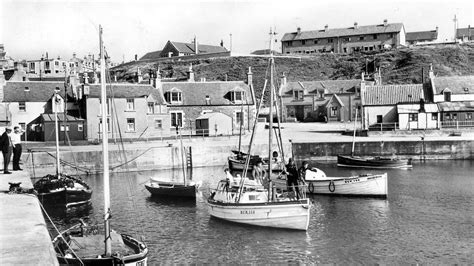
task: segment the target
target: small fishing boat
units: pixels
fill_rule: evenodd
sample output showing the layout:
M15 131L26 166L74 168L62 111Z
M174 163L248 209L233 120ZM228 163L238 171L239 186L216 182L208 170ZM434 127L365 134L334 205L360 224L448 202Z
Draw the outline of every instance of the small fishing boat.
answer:
M387 173L381 174L365 174L347 177L327 177L325 173L321 170L316 168L306 169L305 180L307 183L308 189L308 193L313 194L335 195L356 196L379 197L386 198L388 193L387 186Z
M390 157L374 156L376 157L366 156L362 157L358 156L342 155L337 155L337 165L343 167L363 168L386 169L396 168L401 169L405 169L412 168L412 158L406 159L400 159L396 157Z
M47 205L65 205L66 207L70 207L82 205L89 203L91 199L92 191L88 184L81 179L72 176L61 174L55 175L46 175L34 183L34 188L37 193L37 196L41 203Z
M183 145L181 131L179 131L180 141L180 149L181 159L183 174L183 183L180 183L168 181L161 181L151 178L150 178L149 182L145 184L145 188L154 196L178 197L195 198L196 196L196 192L200 184L201 183L190 182L189 184L187 181L187 176L185 163L184 156L184 147Z
M229 169L232 171L243 171L245 167L246 159L247 161L248 154L244 153L244 152L232 150L233 155L232 155L228 157L228 161ZM268 168L268 159L266 158L262 158L261 156L257 155L251 155L249 161L249 170L253 170L254 166L255 166L259 163L257 162L262 162L263 169L264 168Z
M80 178L67 175L61 172L59 145L58 120L58 111L59 107L55 106L54 110L55 122L56 162L56 174L49 174L36 181L33 186L37 194L37 196L40 202L45 205L65 205L67 208L87 204L91 201L92 191L88 184ZM54 96L53 104L60 103L57 91Z
M210 216L232 222L258 226L302 230L307 230L309 224L311 203L304 193L296 198L287 193L279 193L271 178L273 160L268 160L268 177L251 179L246 176L250 167L251 156L246 156L242 177L237 176L234 178L230 172L226 171L227 175L225 179L218 181L216 189L212 190L207 202L209 207ZM274 65L274 59L271 53L269 66L270 70L270 100L275 98L273 77ZM255 119L250 142L247 154L251 154L255 134L256 130L257 120ZM276 101L271 100L269 104L270 114L270 128L273 126L273 115L272 111ZM270 129L268 141L269 149L269 158L272 157L272 143L273 133ZM257 118L261 110L265 93L266 85L265 84L262 93L262 97L256 113ZM270 49L272 51L274 33L271 30Z
M102 153L104 201L103 229L98 226L88 226L83 221L62 232L53 239L53 244L59 264L64 265L132 265L143 266L147 265L148 248L144 242L125 234L119 234L112 230L110 225L111 213L110 198L109 161L108 148L107 123L101 123L102 139ZM102 40L102 27L99 27L100 41L100 56L101 102L106 102L107 98L106 93L106 80L104 48ZM102 121L106 121L107 117L107 105L101 105Z
M362 168L385 169L392 169L396 168L401 169L407 169L412 168L412 159L401 159L395 156L391 157L383 156L354 156L355 149L356 135L356 123L358 115L358 109L356 108L354 123L354 129L352 145L351 155L337 155L337 165L341 167Z

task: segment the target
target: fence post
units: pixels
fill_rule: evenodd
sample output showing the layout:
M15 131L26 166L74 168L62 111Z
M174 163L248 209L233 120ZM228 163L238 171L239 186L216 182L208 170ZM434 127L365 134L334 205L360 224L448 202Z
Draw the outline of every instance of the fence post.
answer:
M456 121L456 129L459 129L459 121Z

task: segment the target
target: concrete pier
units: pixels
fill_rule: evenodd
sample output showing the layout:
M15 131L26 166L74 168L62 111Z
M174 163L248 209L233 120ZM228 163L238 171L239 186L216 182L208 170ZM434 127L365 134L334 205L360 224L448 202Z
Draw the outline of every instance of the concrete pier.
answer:
M8 182L21 182L21 187L26 188L33 188L30 178L30 174L26 171L17 171L10 175L0 174L0 265L58 265L55 252L52 245L51 240L38 200L35 196L27 194L8 194L9 186Z

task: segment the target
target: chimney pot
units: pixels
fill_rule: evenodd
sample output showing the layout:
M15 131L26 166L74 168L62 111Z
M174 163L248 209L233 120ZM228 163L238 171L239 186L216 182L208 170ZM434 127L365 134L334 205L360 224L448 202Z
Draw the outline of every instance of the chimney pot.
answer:
M297 32L298 34L301 33L301 27L297 27Z
M354 29L357 29L358 27L358 23L356 22L354 22Z
M328 24L326 24L324 28L325 31L328 31Z
M387 26L388 25L388 21L389 20L385 19L384 19L383 23L384 21L384 26Z

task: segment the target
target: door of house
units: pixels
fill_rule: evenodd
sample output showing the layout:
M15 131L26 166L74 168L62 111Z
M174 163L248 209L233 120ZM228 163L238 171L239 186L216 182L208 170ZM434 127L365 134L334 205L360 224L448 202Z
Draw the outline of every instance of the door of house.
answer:
M381 115L377 115L377 123L382 123L383 121L383 116Z
M298 122L299 121L304 121L305 117L304 108L304 106L295 106L295 116Z

